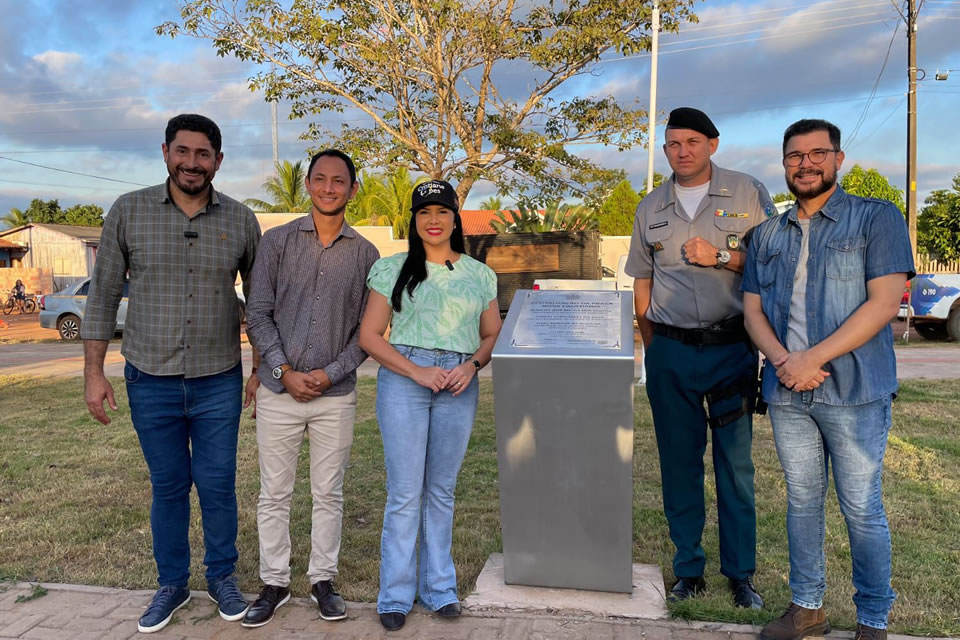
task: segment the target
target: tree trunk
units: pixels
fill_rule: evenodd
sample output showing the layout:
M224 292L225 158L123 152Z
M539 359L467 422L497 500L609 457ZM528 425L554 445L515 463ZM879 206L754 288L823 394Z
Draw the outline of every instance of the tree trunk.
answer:
M459 183L456 188L457 193L460 205L460 209L462 209L469 193L476 180L474 177L467 175Z

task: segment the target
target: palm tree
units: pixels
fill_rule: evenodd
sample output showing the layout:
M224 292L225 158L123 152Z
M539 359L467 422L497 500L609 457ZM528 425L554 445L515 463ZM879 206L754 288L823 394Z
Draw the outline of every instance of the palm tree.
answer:
M491 196L481 202L479 206L481 210L488 210L499 211L503 208L503 204L501 198L497 196Z
M0 218L0 220L6 224L11 228L22 226L30 223L29 216L23 211L17 208L11 208L8 214Z
M348 206L347 213L348 222L355 225L369 225L392 226L394 238L405 239L409 223L413 189L425 179L421 177L413 180L405 167L399 167L384 175L373 175L362 172L361 183L357 193Z
M262 200L253 198L244 200L245 204L259 213L307 213L311 211L311 200L305 186L305 170L302 162L298 161L294 164L285 160L275 166L275 175L267 179L262 186L263 190L273 199L272 203Z
M497 212L497 219L490 221L490 226L498 233L536 233L552 231L586 231L598 228L598 221L593 210L585 205L573 205L554 201L547 204L542 214L535 209L520 203L516 204L519 211Z

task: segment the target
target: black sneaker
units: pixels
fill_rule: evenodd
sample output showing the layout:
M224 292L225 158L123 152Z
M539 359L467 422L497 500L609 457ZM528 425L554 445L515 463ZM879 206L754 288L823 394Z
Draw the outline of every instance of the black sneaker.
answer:
M347 617L346 609L344 601L340 595L334 590L334 586L332 580L326 580L315 583L311 589L311 599L318 605L321 618L328 621L332 621L344 619Z
M248 609L241 623L243 627L253 628L265 625L273 619L275 610L289 601L291 596L289 588L272 585L265 585L254 603Z

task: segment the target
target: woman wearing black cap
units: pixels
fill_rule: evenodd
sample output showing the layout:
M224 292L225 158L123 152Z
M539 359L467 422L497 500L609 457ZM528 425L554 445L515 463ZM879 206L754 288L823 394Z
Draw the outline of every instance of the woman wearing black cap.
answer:
M501 323L497 301L496 276L490 268L466 255L456 194L449 182L431 181L415 187L408 237L408 252L380 259L372 268L367 279L370 294L359 331L359 345L382 365L378 375L376 412L382 436L387 474L387 494L381 543L380 588L377 607L382 625L391 631L402 627L418 593L422 606L448 618L461 615L451 551L454 489L474 421L478 398L477 371L488 363ZM383 337L390 324L389 342Z

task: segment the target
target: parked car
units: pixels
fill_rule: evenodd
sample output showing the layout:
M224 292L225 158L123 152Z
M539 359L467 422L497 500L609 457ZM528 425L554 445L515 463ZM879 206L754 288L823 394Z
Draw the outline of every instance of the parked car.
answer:
M80 328L84 315L86 300L90 285L90 279L88 278L57 293L43 296L40 303L41 309L39 316L40 324L43 328L57 329L62 340L78 340L80 336ZM129 281L124 281L123 296L118 308L116 329L119 334L123 332L127 310ZM245 318L245 302L241 286L236 286L241 324Z
M918 334L927 339L940 340L949 338L960 343L960 274L918 274L907 286L912 288L910 298L914 326ZM901 301L901 308L898 317L904 320L907 316L907 297L906 292Z
M57 293L43 296L41 300L41 310L39 316L40 325L44 328L57 329L62 340L78 340L80 336L80 328L84 313L90 282L89 278L68 287ZM123 331L127 309L129 282L124 281L123 294L117 313L117 332Z

